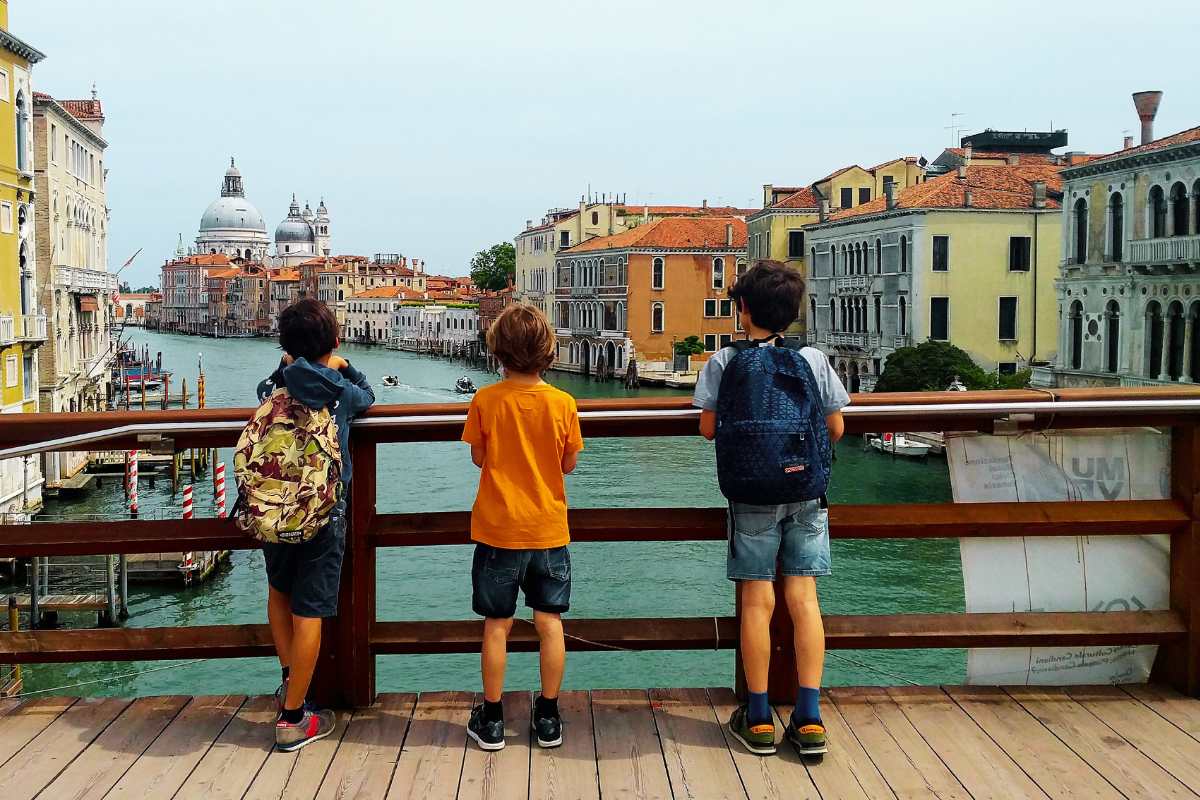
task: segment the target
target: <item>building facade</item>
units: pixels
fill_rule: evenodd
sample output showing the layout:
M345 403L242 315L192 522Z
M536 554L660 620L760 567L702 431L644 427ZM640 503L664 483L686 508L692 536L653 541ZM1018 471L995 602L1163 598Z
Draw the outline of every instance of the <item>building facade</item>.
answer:
M950 342L967 352L984 370L1012 373L1052 356L1056 348L1057 312L1054 293L1060 231L1058 166L969 166L901 190L890 186L884 196L833 214L807 228L809 254L808 341L824 351L850 391L870 391L885 367L887 357L896 350L929 339Z
M38 270L34 200L35 180L32 68L44 55L8 31L8 2L0 2L0 413L30 413L38 411L38 350L47 340L47 319L37 283ZM0 461L0 517L11 514L20 518L40 508L43 479L37 458L30 458Z
M396 305L391 316L389 346L394 348L415 351L428 351L452 354L477 344L479 335L479 318L477 305L469 304L458 304L454 305L416 301L407 301Z
M331 240L329 212L322 198L315 214L307 204L302 211L299 206L294 193L287 217L280 223L275 232L275 258L273 263L278 266L293 267L313 258L325 258L331 256Z
M1061 325L1057 359L1053 369L1039 370L1035 377L1041 385L1074 386L1120 385L1137 386L1200 382L1200 279L1200 126L1158 139L1143 127L1143 143L1063 170L1062 273L1056 300ZM1139 111L1151 100L1156 110L1158 93L1138 93Z
M222 253L198 255L185 255L166 262L161 269L160 288L162 295L159 330L200 335L211 334L209 274L215 271L226 271L233 267L229 257Z
M387 344L392 337L394 315L401 305L408 302L417 302L425 299L425 294L400 286L381 286L351 295L344 303L345 320L341 327L343 340L371 344Z
M267 258L270 241L261 213L246 199L242 175L231 158L230 166L224 176L220 196L209 205L202 217L196 242L196 254L222 254L230 258L242 258L248 261L262 262Z
M269 296L270 332L274 333L278 331L278 321L280 313L288 306L297 301L302 295L302 283L300 274L296 269L280 268L269 272Z
M121 292L114 296L114 310L113 319L119 325L146 326L146 305L153 298L157 297L161 300L161 295L156 292Z

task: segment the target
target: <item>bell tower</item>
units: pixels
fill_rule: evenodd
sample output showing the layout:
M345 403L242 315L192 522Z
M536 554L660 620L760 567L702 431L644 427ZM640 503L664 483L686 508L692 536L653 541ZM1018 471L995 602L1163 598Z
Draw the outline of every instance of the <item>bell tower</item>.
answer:
M231 164L225 175L224 181L221 194L222 197L244 197L244 190L241 173L236 167L233 157L231 155Z
M317 257L325 257L331 255L330 220L328 210L322 198L317 210L313 223L316 245Z

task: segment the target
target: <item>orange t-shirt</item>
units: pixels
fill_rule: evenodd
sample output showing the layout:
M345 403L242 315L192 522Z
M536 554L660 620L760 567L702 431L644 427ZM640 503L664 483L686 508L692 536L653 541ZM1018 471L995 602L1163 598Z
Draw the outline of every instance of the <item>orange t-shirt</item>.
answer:
M471 404L461 441L486 447L477 496L471 515L471 539L502 549L539 549L560 547L569 543L565 489L562 462L564 454L584 449L574 397L548 384L525 385L504 381L478 390Z

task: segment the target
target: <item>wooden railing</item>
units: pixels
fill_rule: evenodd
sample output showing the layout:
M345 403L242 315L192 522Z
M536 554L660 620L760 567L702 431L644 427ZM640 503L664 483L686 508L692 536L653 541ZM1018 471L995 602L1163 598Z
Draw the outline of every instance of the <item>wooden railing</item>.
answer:
M1138 389L924 393L856 395L845 416L849 433L892 431L1012 431L1021 429L1156 426L1172 429L1172 498L1158 501L865 505L836 505L831 508L831 534L838 538L877 539L1166 533L1171 535L1171 581L1169 610L1120 612L828 615L825 620L829 648L914 648L1160 644L1155 676L1194 696L1200 690L1200 389ZM382 443L457 441L463 425L463 405L377 406L354 425L351 448L355 472L350 499L350 523L337 618L328 620L314 691L320 701L364 707L375 698L375 657L382 654L458 653L478 650L482 625L477 621L376 620L376 552L380 547L414 547L468 543L468 512L381 514L376 509L376 455ZM265 656L274 653L266 624L185 627L23 631L0 634L0 663L20 663ZM200 519L194 521L128 520L97 526L93 521L0 526L0 555L17 557L255 548L228 520ZM232 445L250 409L213 410L0 416L0 451L123 426L134 426L104 447L137 447L149 428L171 437L176 448ZM578 650L615 647L637 650L735 648L737 617L637 619L568 619L569 646ZM721 540L726 536L723 508L572 509L571 530L573 542ZM585 437L695 436L698 421L686 398L580 401ZM780 602L775 640L785 647L772 660L771 693L785 699L794 687L790 626ZM510 642L513 650L536 650L536 633L518 626ZM707 460L696 469L713 469Z

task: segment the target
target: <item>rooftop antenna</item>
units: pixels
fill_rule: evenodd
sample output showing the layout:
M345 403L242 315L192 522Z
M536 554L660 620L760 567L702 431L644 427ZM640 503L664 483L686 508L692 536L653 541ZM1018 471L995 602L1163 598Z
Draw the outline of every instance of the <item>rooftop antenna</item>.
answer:
M964 112L951 112L951 124L944 128L952 132L952 147L956 147L960 146L961 131L964 127L962 117L964 117Z

